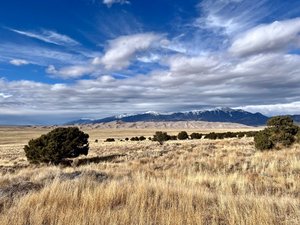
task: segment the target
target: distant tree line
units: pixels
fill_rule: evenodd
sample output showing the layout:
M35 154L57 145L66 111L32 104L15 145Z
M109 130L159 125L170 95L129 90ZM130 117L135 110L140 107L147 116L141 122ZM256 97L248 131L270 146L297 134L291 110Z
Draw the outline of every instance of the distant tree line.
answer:
M247 131L241 132L241 131L239 132L229 132L217 133L213 132L209 133L204 136L205 139L210 139L214 140L218 139L235 138L252 137L254 137L257 133L257 131Z
M178 140L197 139L203 139L201 138L208 139L212 139L212 140L228 138L236 138L249 137L253 137L256 135L257 131L253 131L235 132L231 132L217 133L213 132L206 134L198 133L194 132L189 135L186 131L182 131L178 133L178 135L173 136L169 135L165 132L157 131L154 135L152 139L153 141L157 141L161 144L166 141L173 140Z
M136 137L132 137L129 139L130 138L125 138L125 141L129 141L129 140L132 141L142 141L146 140L146 137L142 136L138 137L137 135ZM103 142L114 142L116 141L115 138L108 138ZM97 140L96 138L95 143L98 143L98 139ZM120 141L124 141L123 139L120 139Z
M198 133L194 132L189 135L186 131L182 131L180 132L176 135L171 135L167 134L167 132L158 131L152 136L154 137L149 137L148 140L160 142L158 143L162 144L166 141L174 140L178 140L199 139L203 139L201 138L214 140L219 139L232 138L253 137L257 134L257 131L250 131L230 132L225 132L219 133L213 132L206 134ZM143 136L136 136L134 137L128 138L128 137L124 139L126 141L142 141L147 140L147 138ZM108 138L103 142L113 142L116 140L113 138ZM97 138L94 142L98 142ZM123 139L119 140L123 141Z

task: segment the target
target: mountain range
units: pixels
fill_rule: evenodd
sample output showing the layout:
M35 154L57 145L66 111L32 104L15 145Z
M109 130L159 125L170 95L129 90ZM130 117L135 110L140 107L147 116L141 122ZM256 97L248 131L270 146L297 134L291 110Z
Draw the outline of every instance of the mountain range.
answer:
M163 113L151 112L147 112L139 114L126 114L115 116L108 117L100 119L82 119L70 122L65 125L89 124L106 123L115 121L130 122L161 122L184 121L195 121L218 122L222 122L237 123L246 125L251 126L256 126L265 125L269 117L266 116L260 113L253 113L245 111L240 109L224 108L212 108L214 109L200 110L196 110L185 112ZM292 116L294 117L300 121L300 116Z

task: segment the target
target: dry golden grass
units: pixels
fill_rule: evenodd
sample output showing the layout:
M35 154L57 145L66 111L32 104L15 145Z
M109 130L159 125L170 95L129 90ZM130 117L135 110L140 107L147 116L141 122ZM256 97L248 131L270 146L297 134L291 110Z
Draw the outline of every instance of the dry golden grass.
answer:
M133 142L94 143L93 139L105 137L120 137L120 138L143 135L147 136L147 130L140 134L135 134L123 132L117 134L112 131L102 131L92 130L91 135L91 149L89 155L75 160L73 167L31 166L26 162L22 148L22 142L0 144L0 170L2 174L0 178L0 218L1 224L27 225L54 224L163 224L275 224L300 224L300 145L295 145L290 149L268 152L256 152L251 138L219 140L215 141L208 140L168 141L162 146L151 141ZM36 134L30 132L30 138Z

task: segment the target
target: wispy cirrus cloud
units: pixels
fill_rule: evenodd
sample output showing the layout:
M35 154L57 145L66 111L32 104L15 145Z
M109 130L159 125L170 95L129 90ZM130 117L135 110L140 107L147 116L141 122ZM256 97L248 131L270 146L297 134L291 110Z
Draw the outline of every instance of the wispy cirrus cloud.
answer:
M166 48L185 54L192 55L198 55L208 51L225 51L231 43L232 38L250 28L254 26L271 13L268 4L268 0L264 0L258 1L253 4L253 0L201 0L196 6L196 11L198 15L185 23L186 24L173 25L179 27L177 36L170 38L171 42Z
M39 32L24 31L10 28L8 29L10 30L21 35L22 35L39 40L44 42L62 46L70 46L79 45L79 42L71 38L66 35L57 33L57 32L49 30L44 30L44 29Z
M43 66L47 66L51 64L61 65L76 64L82 64L86 62L89 58L93 57L93 52L89 52L89 54L82 53L78 51L68 51L64 49L51 48L47 46L42 46L31 44L27 45L9 42L0 43L1 54L0 58L4 61L12 63L19 64L23 61L17 61L13 59L19 59L23 60L32 64Z
M218 1L210 0L204 0L199 3L198 7L201 13L200 17L196 19L194 25L200 28L205 29L211 29L219 32L229 36L245 30L252 26L258 21L266 16L270 13L270 9L265 6L268 2L267 0L263 0L259 1L254 4L252 0L222 0Z

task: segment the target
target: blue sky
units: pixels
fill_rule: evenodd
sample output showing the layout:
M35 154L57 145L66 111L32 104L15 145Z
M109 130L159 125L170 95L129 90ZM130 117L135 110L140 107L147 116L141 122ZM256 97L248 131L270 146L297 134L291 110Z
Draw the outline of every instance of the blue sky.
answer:
M59 123L83 117L88 118L97 118L124 113L135 113L147 111L169 112L174 111L184 111L219 106L240 108L254 112L259 111L268 115L287 114L300 114L300 0L154 0L150 1L142 0L43 0L12 0L1 3L0 12L0 124L38 124Z

